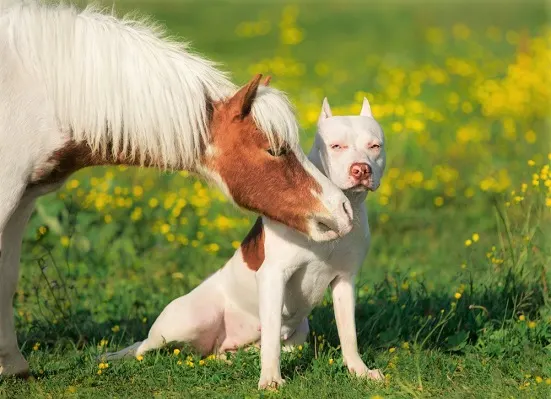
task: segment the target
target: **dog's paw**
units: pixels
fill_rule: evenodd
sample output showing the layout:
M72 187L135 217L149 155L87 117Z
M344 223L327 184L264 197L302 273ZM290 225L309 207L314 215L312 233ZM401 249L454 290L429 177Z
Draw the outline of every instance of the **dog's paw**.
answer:
M358 377L376 381L384 380L384 376L382 372L378 369L370 370L360 358L352 360L354 361L347 362L347 366L350 373Z
M258 385L258 389L265 390L276 390L280 387L285 383L285 382L284 378L283 380L280 375L269 375L261 374L261 376Z
M368 373L367 378L369 378L371 380L377 381L381 381L385 379L385 378L382 372L378 369L372 369L374 370L369 370Z

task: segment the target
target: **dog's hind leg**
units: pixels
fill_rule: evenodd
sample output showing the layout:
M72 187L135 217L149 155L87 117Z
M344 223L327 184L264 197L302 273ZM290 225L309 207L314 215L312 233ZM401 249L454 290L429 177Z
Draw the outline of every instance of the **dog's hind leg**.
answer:
M209 354L222 331L223 325L224 297L220 295L205 282L189 294L174 300L168 304L155 321L148 334L147 338L115 353L108 353L99 357L103 359L110 360L139 356L153 350L161 348L168 344L187 344L202 355Z

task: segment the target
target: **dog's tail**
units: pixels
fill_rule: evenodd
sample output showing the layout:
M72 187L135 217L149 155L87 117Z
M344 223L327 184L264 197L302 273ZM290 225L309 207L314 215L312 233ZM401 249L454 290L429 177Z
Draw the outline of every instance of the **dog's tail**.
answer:
M116 360L127 358L136 357L142 354L145 351L140 347L144 345L144 341L139 341L128 347L121 350L117 352L109 353L104 354L100 356L100 359L105 361Z

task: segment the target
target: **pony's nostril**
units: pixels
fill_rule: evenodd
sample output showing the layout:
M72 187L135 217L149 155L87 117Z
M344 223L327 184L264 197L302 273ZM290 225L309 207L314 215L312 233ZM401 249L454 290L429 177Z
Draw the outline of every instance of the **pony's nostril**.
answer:
M344 201L342 204L343 209L349 220L352 220L353 218L353 211L351 205L349 201Z

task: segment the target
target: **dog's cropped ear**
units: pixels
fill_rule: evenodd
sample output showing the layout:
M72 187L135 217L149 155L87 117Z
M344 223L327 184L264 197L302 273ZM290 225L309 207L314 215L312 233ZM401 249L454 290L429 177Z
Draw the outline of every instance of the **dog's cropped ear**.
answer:
M319 118L318 123L328 118L332 117L332 113L328 101L327 97L325 97L322 104L322 107Z
M364 96L364 98L360 114L362 116L367 116L373 118L373 117L370 105L368 100Z

